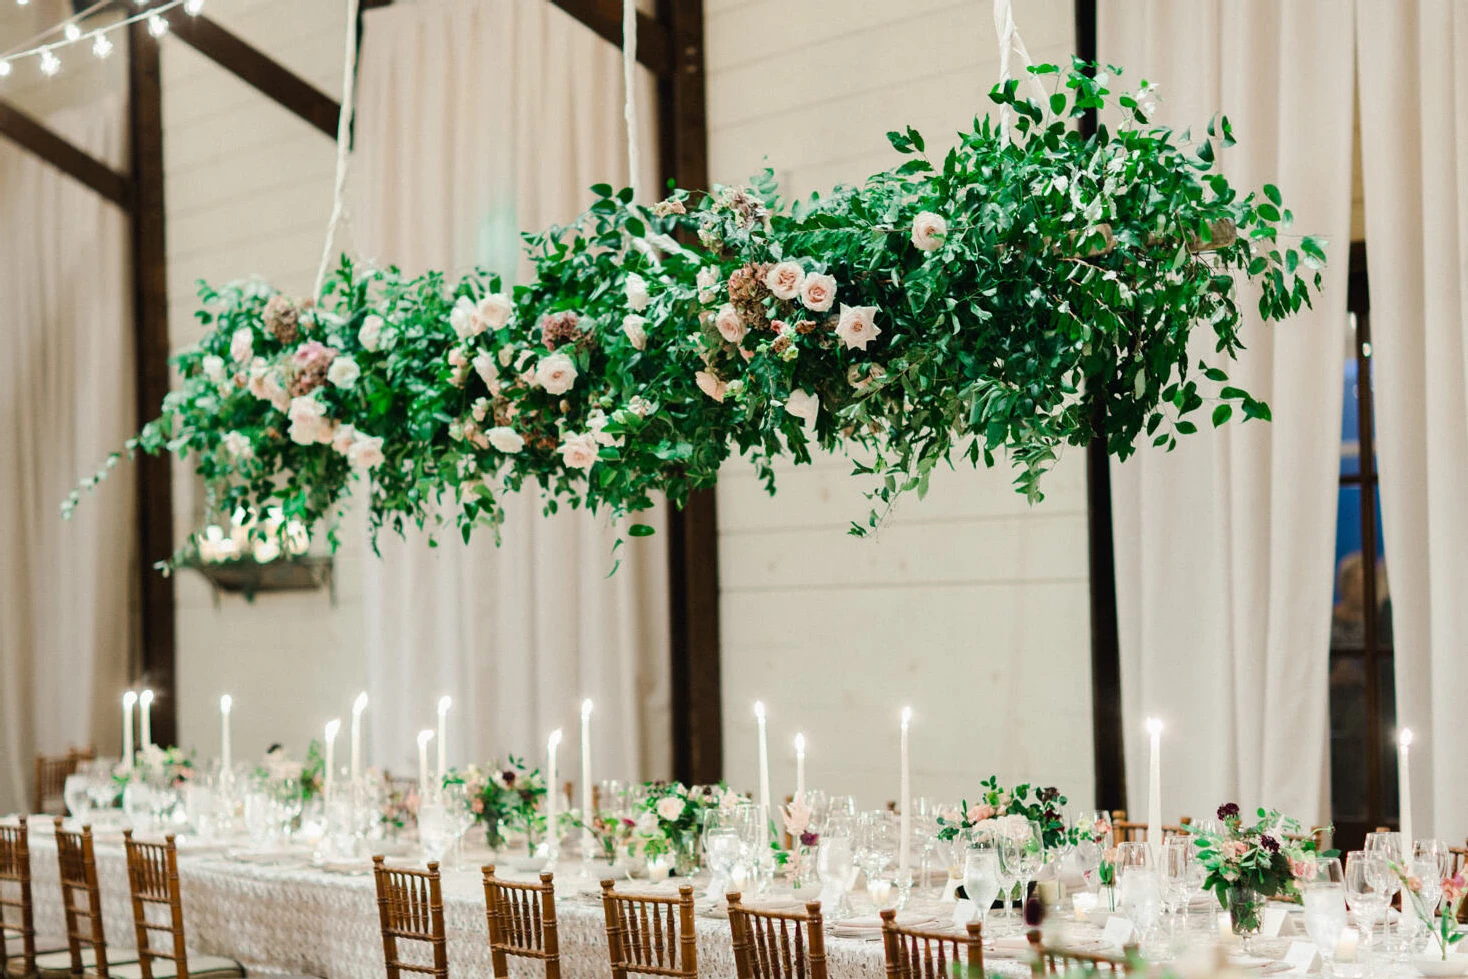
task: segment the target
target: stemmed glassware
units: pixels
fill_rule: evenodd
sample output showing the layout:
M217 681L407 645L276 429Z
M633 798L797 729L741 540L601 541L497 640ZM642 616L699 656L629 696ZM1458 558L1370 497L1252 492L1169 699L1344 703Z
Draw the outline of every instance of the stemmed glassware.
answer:
M1183 910L1185 914L1194 887L1191 867L1194 862L1194 850L1191 838L1187 836L1174 836L1166 839L1160 855L1161 865L1159 869L1160 895L1168 917L1170 935L1175 938L1179 911Z
M963 880L965 892L974 906L980 922L987 933L987 917L1001 888L1000 858L998 849L991 841L977 841L965 848L963 862Z
M1369 960L1374 938L1374 927L1376 919L1385 913L1395 890L1395 875L1391 873L1385 857L1377 851L1352 851L1347 854L1344 870L1345 898L1350 910L1355 916L1360 933L1363 960Z
M1332 858L1318 862L1316 876L1304 884L1302 890L1305 926L1309 936L1316 946L1322 962L1321 971L1322 979L1331 979L1337 947L1347 923L1347 911L1344 885L1340 882L1341 870L1339 862ZM1327 864L1332 865L1336 879L1331 879Z
M1157 925L1161 909L1160 880L1158 870L1153 863L1148 844L1128 842L1117 847L1117 881L1122 907L1128 918L1135 925L1143 942Z
M850 912L847 895L855 880L858 870L855 859L852 836L852 824L849 816L828 817L817 850L817 871L823 885L823 893L834 891L838 893L838 898L829 915L829 920L838 921L848 916Z
M91 775L81 772L75 772L66 776L63 789L63 796L68 813L75 819L83 819L90 807L89 803Z
M1016 823L998 834L998 849L1001 863L1008 874L1020 883L1019 898L1022 909L1028 896L1029 885L1043 865L1044 858L1043 835L1037 822L1027 821L1022 824Z
M736 886L735 871L744 863L746 846L741 837L741 828L735 813L715 810L708 813L705 819L703 839L704 853L712 874L708 894L715 899L719 898L725 890Z
M1383 831L1365 834L1364 850L1377 856L1368 867L1379 885L1386 891L1388 903L1401 890L1401 884L1393 865L1400 864L1402 857L1402 838L1400 833ZM1407 913L1399 916L1394 935L1389 918L1384 919L1383 934L1387 951L1392 954L1395 944L1413 931L1412 919Z

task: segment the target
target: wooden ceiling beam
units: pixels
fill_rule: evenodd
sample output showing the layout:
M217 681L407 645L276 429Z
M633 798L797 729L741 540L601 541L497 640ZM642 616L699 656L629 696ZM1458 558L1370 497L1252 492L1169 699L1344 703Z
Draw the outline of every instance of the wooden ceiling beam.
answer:
M128 211L133 205L133 184L129 176L116 170L92 156L8 102L0 100L0 134L87 186L102 196Z

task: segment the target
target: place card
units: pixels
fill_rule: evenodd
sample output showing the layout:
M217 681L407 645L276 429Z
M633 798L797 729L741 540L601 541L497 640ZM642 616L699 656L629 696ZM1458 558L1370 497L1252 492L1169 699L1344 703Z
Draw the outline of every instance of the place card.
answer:
M1264 912L1261 930L1262 937L1279 937L1289 914L1289 908L1279 905L1266 905Z
M974 920L976 908L973 902L967 899L959 899L956 903L952 913L952 922L955 927L961 930L965 929L968 924Z
M1107 921L1101 938L1102 942L1108 945L1119 947L1125 946L1132 938L1134 931L1133 923L1128 919L1120 915L1112 915Z
M1317 968L1320 961L1317 946L1313 942L1291 941L1289 948L1283 960L1289 968L1289 974L1305 974Z

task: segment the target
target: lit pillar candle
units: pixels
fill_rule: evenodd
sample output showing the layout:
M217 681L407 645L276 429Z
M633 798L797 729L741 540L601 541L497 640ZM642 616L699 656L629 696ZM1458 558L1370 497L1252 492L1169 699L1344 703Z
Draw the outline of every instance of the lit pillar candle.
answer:
M806 789L805 765L806 751L806 742L803 733L796 733L794 740L796 759L796 799L803 801Z
M127 770L131 771L134 765L133 718L133 711L138 699L137 692L129 690L122 697L123 715L123 733L122 748L123 762Z
M446 758L447 747L446 726L446 718L452 703L451 698L446 695L439 699L437 709L438 730L437 735L437 767L438 779L440 786L447 773Z
M1160 737L1163 727L1161 720L1156 718L1149 718L1145 724L1150 740L1150 753L1147 838L1153 861L1159 861L1163 840L1160 779Z
M910 707L904 707L901 716L900 753L900 812L899 867L898 878L899 882L907 880L910 868L911 799L909 731L912 712Z
M368 705L368 695L364 690L357 697L353 704L351 734L351 777L354 782L361 776L362 717Z
M221 718L221 773L229 773L232 766L231 726L232 698L230 694L221 695L219 706Z
M335 768L334 745L341 726L341 719L333 719L325 724L324 735L324 778L323 795L326 802L332 802Z
M1402 861L1405 866L1410 866L1413 852L1413 834L1411 789L1409 755L1414 736L1410 729L1403 728L1399 735L1399 799L1400 831L1402 850Z
M592 788L590 719L593 711L593 702L589 699L585 699L581 708L581 802L583 827L582 840L582 860L589 860L592 853L593 837L590 827L595 816Z
M429 780L428 743L435 737L432 729L426 729L419 732L417 739L418 752L420 804L426 804L429 796Z
M145 689L138 698L139 714L140 747L146 748L152 745L151 719L151 706L155 696L151 689Z
M549 858L554 859L558 845L557 821L558 817L558 773L557 754L562 738L562 729L557 729L550 734L547 745L547 822L546 839Z
M768 833L770 808L769 771L767 729L765 707L761 701L755 701L754 711L757 722L758 738L759 802L762 833Z

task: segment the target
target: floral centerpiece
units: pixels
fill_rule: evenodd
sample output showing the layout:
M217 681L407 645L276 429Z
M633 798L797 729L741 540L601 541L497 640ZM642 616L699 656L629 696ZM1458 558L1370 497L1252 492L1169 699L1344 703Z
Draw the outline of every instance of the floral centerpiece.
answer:
M320 743L314 739L309 742L304 762L295 760L286 747L278 743L271 745L260 765L256 767L253 773L256 778L273 787L281 787L293 779L299 781L303 804L316 798L323 792L325 763Z
M135 765L130 768L124 763L119 763L113 770L113 781L124 787L134 780L139 780L155 786L179 787L193 778L196 773L191 752L187 752L176 746L164 748L154 744L145 744L136 754Z
M545 832L545 817L541 809L547 790L544 778L538 767L529 767L524 759L510 755L505 764L494 764L485 769L472 765L461 771L452 771L445 776L445 783L460 783L465 785L470 809L477 822L484 825L487 845L493 850L505 845L508 832L523 833L528 849L533 853L536 844Z
M1451 876L1424 878L1410 872L1398 864L1392 863L1402 884L1402 893L1409 896L1415 918L1423 924L1433 940L1436 952L1441 961L1446 961L1453 946L1463 939L1466 933L1459 928L1459 919L1468 890L1468 877L1461 871Z
M819 834L812 826L812 811L802 795L797 794L782 811L783 822L791 843L785 864L793 885L796 889L815 884L815 852L820 840Z
M1034 788L1028 783L1017 784L1012 790L1000 786L995 775L980 783L982 790L973 803L965 799L958 810L940 815L937 821L940 827L938 837L944 840L954 840L964 831L986 828L981 824L1015 815L1040 826L1044 845L1047 850L1061 849L1075 842L1075 836L1066 826L1062 815L1068 799L1056 787ZM993 828L998 830L1002 824L995 823Z
M574 815L574 827L589 831L598 851L596 855L610 864L615 863L619 854L627 850L632 841L638 825L636 820L612 811L596 812L588 822L578 810Z
M674 874L690 877L697 870L699 861L698 846L705 815L709 810L722 809L727 810L748 799L721 784L689 787L677 782L650 782L640 804L641 813L636 820L633 844L649 861L671 856Z
M1268 898L1298 898L1297 879L1310 873L1317 847L1300 822L1277 811L1258 808L1255 822L1245 824L1237 803L1227 803L1218 807L1217 816L1221 829L1196 833L1197 857L1208 872L1202 887L1215 893L1222 907L1228 910L1234 932L1251 936L1260 929L1262 908Z
M405 787L392 781L380 769L368 768L365 774L366 783L371 786L378 809L377 814L378 824L390 834L394 835L415 823L420 800L416 785Z

